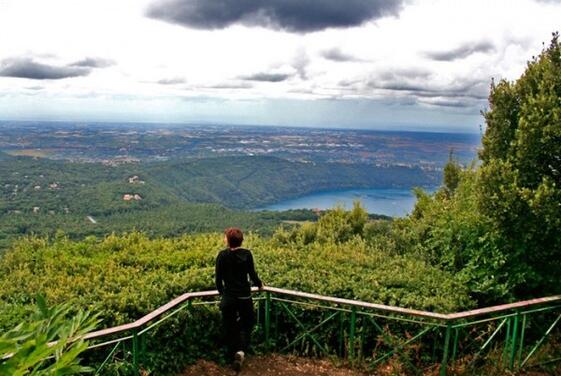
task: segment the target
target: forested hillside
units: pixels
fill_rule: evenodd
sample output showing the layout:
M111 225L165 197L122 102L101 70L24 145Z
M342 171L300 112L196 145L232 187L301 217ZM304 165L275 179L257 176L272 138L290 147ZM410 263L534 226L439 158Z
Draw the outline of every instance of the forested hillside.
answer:
M381 166L361 164L311 163L297 163L271 157L231 157L206 159L184 162L172 162L147 166L145 172L154 180L159 182L176 195L188 201L205 202L218 202L228 207L239 208L255 208L284 199L322 190L353 188L387 188L391 187L436 186L440 180L440 175L434 172L425 171L417 167Z
M217 231L232 223L237 223L247 229L269 234L283 220L315 219L315 215L309 211L299 211L280 214L243 212L239 209L254 208L283 199L321 190L366 187L407 187L411 185L432 186L438 183L438 175L418 168L398 167L378 167L369 165L316 164L290 162L282 159L265 157L237 157L131 164L114 166L97 163L86 164L27 157L7 157L0 161L0 246L6 246L13 237L28 234L53 234L60 228L75 239L91 234L100 235L137 229L153 235L175 235L185 232Z

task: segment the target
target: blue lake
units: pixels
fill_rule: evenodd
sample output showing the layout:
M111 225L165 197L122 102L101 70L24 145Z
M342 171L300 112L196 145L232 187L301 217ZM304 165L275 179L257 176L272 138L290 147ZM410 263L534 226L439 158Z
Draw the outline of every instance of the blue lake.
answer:
M411 189L393 189L356 189L336 191L328 191L315 193L297 198L284 201L261 208L257 210L270 210L277 211L306 208L311 209L329 209L339 204L348 209L352 208L353 201L360 200L365 208L369 213L382 214L390 216L404 216L410 213L414 206L416 199ZM434 189L427 189L433 193Z

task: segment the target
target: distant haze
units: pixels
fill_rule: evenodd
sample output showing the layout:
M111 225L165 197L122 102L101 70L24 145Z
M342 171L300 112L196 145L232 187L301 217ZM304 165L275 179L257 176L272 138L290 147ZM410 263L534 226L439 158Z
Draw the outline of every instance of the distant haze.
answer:
M480 111L485 110L491 78L515 80L523 71L527 60L541 52L542 42L548 43L552 32L558 30L561 17L561 1L520 0L474 1L425 0L271 0L261 1L239 0L62 0L46 1L24 0L0 0L0 120L39 120L237 124L468 132L477 133L483 122Z

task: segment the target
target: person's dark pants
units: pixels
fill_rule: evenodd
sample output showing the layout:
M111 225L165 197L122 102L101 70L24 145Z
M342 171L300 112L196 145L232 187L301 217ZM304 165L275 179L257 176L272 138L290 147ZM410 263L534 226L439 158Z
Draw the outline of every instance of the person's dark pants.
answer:
M251 334L255 323L255 319L253 307L253 303L251 297L247 298L240 298L223 296L220 305L222 315L223 327L223 335L228 353L228 357L232 358L237 351L242 351L247 352L250 344Z

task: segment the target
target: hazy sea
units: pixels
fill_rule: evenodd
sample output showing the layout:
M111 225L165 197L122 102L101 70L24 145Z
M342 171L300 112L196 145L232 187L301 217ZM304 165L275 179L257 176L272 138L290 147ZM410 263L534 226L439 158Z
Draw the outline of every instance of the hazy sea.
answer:
M333 191L327 191L315 193L284 201L260 208L257 210L270 210L277 211L306 208L311 209L329 209L339 204L348 209L352 208L353 201L360 200L365 208L369 213L382 214L390 216L404 216L410 213L414 206L416 199L411 189L356 189ZM426 191L433 192L435 187Z

